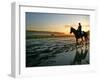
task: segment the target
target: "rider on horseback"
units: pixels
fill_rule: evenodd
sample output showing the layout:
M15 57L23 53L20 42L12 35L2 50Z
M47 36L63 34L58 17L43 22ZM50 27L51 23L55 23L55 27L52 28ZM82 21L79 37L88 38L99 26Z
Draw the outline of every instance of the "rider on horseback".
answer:
M78 28L77 30L79 35L80 35L84 34L82 32L82 27L81 23L79 23Z

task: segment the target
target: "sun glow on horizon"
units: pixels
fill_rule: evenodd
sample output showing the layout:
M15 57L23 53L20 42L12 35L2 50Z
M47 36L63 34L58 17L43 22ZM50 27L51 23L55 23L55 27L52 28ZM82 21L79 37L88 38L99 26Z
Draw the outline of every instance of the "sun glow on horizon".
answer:
M59 26L48 26L48 28L44 28L43 30L43 28L39 28L38 30L38 28L34 29L34 27L28 27L27 30L29 30L33 31L31 30L36 31L43 31L56 32L60 32L66 34L70 34L70 28L72 27L76 29L77 31L78 25L73 25L75 26L71 25L73 26L69 25L71 26L65 25L64 27L63 25L61 26L57 27ZM82 25L82 31L89 31L90 29L89 25Z
M82 31L88 31L90 30L90 26L89 23L90 25L89 20L90 20L88 15L76 15L72 14L74 15L70 14L65 14L67 15L61 14L57 14L43 13L37 13L27 12L26 15L26 30L30 30L43 31L58 32L60 32L66 34L70 34L70 28L72 27L76 29L78 28L78 23L80 22L82 25Z

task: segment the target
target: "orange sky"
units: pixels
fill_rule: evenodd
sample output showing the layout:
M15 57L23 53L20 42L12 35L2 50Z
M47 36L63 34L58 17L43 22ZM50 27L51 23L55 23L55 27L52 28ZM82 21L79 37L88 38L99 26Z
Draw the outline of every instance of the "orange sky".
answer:
M26 13L26 30L30 30L45 31L60 32L62 32L66 34L69 34L70 32L70 27L74 27L76 30L78 27L78 26L79 21L82 25L82 30L84 31L88 31L90 27L89 24L89 20L90 20L88 15L82 15L68 14L55 14L51 13L53 14L49 13L35 13L30 12Z

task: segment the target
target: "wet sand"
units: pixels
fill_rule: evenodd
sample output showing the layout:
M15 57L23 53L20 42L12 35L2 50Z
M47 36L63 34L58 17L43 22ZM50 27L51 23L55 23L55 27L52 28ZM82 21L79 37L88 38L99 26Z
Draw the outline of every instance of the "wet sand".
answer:
M54 38L38 39L28 39L26 42L26 67L32 67L47 66L52 66L67 65L76 65L89 64L89 44L87 45L80 45L76 46L74 37L69 37L71 38Z

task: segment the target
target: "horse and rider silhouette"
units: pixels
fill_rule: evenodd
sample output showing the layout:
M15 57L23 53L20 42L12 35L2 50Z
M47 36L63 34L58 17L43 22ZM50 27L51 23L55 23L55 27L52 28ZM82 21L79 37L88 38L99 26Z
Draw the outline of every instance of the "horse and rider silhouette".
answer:
M76 44L78 44L78 39L81 39L81 43L83 44L83 39L84 39L86 43L89 39L88 36L89 36L88 32L82 31L82 27L81 23L78 23L78 29L77 30L72 27L70 29L70 33L73 33L76 39Z

